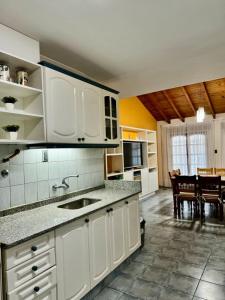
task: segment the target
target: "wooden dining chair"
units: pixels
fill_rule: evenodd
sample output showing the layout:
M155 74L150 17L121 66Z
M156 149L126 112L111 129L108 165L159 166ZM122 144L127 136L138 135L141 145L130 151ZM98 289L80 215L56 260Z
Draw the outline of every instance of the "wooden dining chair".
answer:
M197 168L197 175L213 175L214 174L213 169L214 168Z
M195 216L199 215L199 203L198 198L197 183L197 179L196 175L192 175L194 176L177 176L175 179L175 184L176 196L175 194L177 208L178 212L178 216L180 216L181 210L183 213L183 205L184 201L186 201L191 204L191 211L192 209L192 203L194 207L194 214Z
M176 195L176 183L175 179L177 175L178 176L182 174L181 173L180 169L175 169L173 170L168 172L169 174L170 179L172 188L173 196L174 212L175 215L177 211Z
M225 177L225 168L214 168L214 174L218 176Z
M209 203L214 205L217 213L219 209L220 215L220 220L223 220L223 205L221 191L221 176L198 176L199 192L199 197L201 205L201 219L204 219L205 215L205 203Z

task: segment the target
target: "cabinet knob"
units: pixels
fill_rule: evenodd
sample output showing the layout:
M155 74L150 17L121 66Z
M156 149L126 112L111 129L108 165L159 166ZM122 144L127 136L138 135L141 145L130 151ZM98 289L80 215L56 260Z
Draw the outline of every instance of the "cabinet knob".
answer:
M81 138L78 138L78 142L82 141L81 140Z
M129 202L127 201L125 201L125 204L129 204Z
M38 267L36 266L32 266L32 271L37 271L38 269Z
M106 139L105 137L104 141L108 141L107 137Z
M110 211L110 209L107 209L106 212L109 213Z
M40 287L36 286L34 288L34 292L38 292L40 289Z
M110 208L110 212L114 211L113 210L113 208Z
M31 249L33 252L37 251L37 246L32 246Z
M85 223L89 223L89 219L87 217L85 220Z
M85 141L85 138L80 139L83 141Z

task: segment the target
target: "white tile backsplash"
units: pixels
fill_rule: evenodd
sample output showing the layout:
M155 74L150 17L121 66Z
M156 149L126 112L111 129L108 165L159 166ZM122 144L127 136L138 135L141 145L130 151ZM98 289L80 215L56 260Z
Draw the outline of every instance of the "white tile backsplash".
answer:
M25 200L26 204L32 203L38 200L37 196L38 196L37 182L32 182L34 183L29 183L25 184Z
M24 175L25 183L36 182L37 180L37 164L35 163L32 163L28 164L24 164Z
M25 185L15 185L17 186L12 186L11 189L11 207L25 204L24 186Z
M0 188L0 210L4 210L5 209L10 208L10 188L8 187L4 187L6 188Z
M47 149L33 149L29 150L21 148L21 153L8 163L2 164L0 166L0 170L5 169L9 170L9 177L5 178L0 177L0 210L26 203L31 203L37 201L46 199L52 196L57 196L62 194L96 186L103 184L104 180L104 149L74 149L70 148L62 149L48 149L48 162L42 162L43 157L42 154ZM55 192L51 189L54 184L60 185L64 176L80 174L79 178L72 178L66 179L70 186L68 190L59 189ZM1 158L10 154L18 147L13 145L0 145L0 158Z

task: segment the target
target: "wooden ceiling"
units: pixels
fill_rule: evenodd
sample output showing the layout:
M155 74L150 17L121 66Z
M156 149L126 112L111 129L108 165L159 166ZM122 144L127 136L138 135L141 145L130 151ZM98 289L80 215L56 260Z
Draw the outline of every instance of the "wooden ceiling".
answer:
M196 112L199 107L204 107L206 114L211 114L215 118L217 113L225 113L225 78L220 79L174 88L138 96L139 99L144 105L151 113L157 121L165 121L169 123L171 119L176 119L178 118L184 122L184 118L189 117L195 116Z

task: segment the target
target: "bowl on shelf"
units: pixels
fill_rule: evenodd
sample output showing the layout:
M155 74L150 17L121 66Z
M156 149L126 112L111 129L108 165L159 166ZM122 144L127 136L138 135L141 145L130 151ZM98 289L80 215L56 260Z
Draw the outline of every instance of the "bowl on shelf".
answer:
M6 138L10 140L17 140L18 135L18 131L20 127L17 125L8 125L1 128L5 129L4 130L6 134Z
M4 104L6 109L9 110L13 110L16 102L17 102L17 99L13 97L9 96L6 96L1 99L1 100Z

